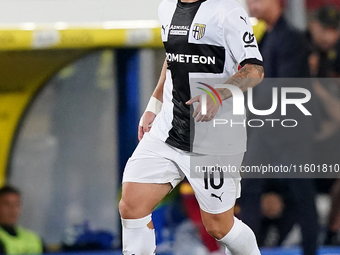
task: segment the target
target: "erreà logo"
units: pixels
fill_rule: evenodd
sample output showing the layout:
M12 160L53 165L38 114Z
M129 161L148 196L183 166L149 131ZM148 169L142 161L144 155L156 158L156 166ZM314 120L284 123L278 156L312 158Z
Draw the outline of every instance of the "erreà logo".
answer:
M203 94L202 97L202 107L201 111L203 115L206 115L207 113L207 99L206 94ZM222 101L219 95L215 89L211 86L207 84L201 82L197 82L197 83L207 87L208 88L216 95L222 107ZM217 104L217 103L212 93L208 90L204 88L198 87L197 88L201 90L202 90L208 94L213 100L215 104L216 106Z

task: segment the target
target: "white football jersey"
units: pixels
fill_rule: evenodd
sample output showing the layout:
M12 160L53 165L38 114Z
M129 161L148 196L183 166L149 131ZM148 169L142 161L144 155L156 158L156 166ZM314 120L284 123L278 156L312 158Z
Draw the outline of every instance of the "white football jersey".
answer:
M246 134L245 115L233 115L233 98L223 100L215 119L227 120L227 124L214 126L213 121L207 122L195 122L192 116L193 111L197 104L190 106L184 104L192 98L210 91L218 103L218 99L209 86L213 87L217 84L225 83L238 69L238 67L249 63L262 65L262 60L249 18L244 9L235 0L202 0L192 3L183 3L178 0L163 0L159 7L159 15L162 38L166 52L166 58L168 66L163 94L163 108L156 118L150 132L157 137L175 147L187 151L204 154L223 155L229 155L241 153L246 150Z

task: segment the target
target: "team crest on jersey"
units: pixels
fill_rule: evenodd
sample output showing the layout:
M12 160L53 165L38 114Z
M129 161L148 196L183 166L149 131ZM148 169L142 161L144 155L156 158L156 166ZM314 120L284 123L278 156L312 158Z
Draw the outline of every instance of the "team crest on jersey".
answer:
M193 36L196 40L200 40L204 35L205 33L206 25L204 24L200 24L196 23L195 25L194 23L193 32Z

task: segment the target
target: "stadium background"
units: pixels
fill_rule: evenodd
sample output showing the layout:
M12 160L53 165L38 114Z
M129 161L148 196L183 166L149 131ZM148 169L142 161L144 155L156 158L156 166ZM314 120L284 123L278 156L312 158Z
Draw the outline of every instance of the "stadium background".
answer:
M117 209L121 172L127 159L137 143L136 129L139 118L157 81L164 55L160 38L160 29L157 20L157 8L159 0L145 1L89 0L85 1L71 0L1 0L0 17L0 185L9 182L19 187L23 193L23 213L21 224L39 233L49 245L59 244L67 227L86 220L95 228L108 230L114 233L119 233L119 218ZM307 10L302 0L289 0L287 14L295 25L300 28L304 27L308 11L312 11L326 2L340 5L339 1L306 1ZM264 26L260 23L255 28L257 36L261 36Z

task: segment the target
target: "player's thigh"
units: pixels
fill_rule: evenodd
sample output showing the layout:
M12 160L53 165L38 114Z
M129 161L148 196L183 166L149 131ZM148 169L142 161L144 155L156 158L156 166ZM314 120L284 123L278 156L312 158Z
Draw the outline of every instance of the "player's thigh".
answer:
M142 218L150 214L154 209L161 201L170 191L172 187L170 183L160 184L146 183L124 182L122 189L122 198L119 207L122 218L127 219L135 219Z
M178 153L164 142L152 136L148 133L145 133L143 138L130 158L127 163L124 170L122 183L130 182L133 183L162 184L169 183L174 187L184 178L184 174L180 170L174 160Z
M122 218L140 218L150 214L157 205L171 189L177 185L184 177L183 173L179 169L172 159L176 156L176 151L171 148L162 141L152 136L148 133L145 133L144 136L126 165L123 176L123 183L122 198L119 207Z

